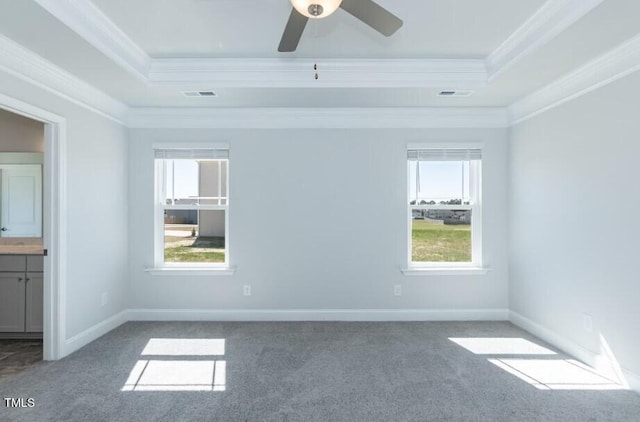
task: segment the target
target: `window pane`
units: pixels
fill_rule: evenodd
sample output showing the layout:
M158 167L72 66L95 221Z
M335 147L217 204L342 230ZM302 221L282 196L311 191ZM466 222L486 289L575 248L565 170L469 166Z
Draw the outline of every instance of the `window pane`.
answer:
M201 160L177 159L175 160L164 160L165 170L165 178L164 183L166 196L164 203L176 205L200 204L205 205L227 205L227 191L226 193L228 160Z
M164 239L164 257L165 263L225 263L225 210L165 210Z
M200 168L200 195L203 199L200 200L200 204L211 205L226 205L227 162L224 160L208 160L199 162Z
M469 161L409 161L409 197L412 205L444 204L452 204L469 203L470 192L469 177Z
M411 258L412 262L471 262L472 258L471 227L471 210L412 210L412 243Z
M165 160L166 169L165 174L166 199L165 203L178 205L193 204L197 203L196 198L198 195L199 182L198 178L199 176L198 163L196 160L184 160Z

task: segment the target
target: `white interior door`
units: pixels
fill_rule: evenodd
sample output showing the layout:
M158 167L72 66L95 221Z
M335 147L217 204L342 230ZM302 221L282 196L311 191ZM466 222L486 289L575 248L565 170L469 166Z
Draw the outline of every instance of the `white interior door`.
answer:
M0 169L1 186L0 219L0 237L42 237L42 178L40 165L2 165Z

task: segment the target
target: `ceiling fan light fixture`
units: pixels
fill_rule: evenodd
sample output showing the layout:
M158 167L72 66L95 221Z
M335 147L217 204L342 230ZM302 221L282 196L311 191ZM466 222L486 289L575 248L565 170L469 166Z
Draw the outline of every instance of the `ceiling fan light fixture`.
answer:
M342 0L291 0L292 5L299 13L308 18L317 19L329 16L337 10L342 2Z

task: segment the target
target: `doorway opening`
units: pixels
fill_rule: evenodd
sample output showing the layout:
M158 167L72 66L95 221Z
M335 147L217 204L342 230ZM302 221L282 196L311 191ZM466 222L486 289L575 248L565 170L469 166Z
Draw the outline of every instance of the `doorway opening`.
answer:
M42 233L42 169L44 162L44 123L0 109L0 378L22 370L43 359L42 333L43 329L43 275L44 247Z
M64 165L66 136L66 120L60 116L0 93L0 125L6 125L0 136L0 290L2 288L0 318L0 338L4 345L0 342L0 366L15 359L16 353L25 353L24 362L32 361L37 357L46 360L55 360L64 356L64 301L66 241L66 198Z

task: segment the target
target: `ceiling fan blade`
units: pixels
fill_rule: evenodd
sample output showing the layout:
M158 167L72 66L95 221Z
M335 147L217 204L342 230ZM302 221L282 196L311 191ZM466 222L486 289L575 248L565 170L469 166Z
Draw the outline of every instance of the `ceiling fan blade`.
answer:
M304 16L292 8L292 10L281 39L278 49L279 52L291 52L295 51L301 38L303 32L305 28L308 18Z
M393 34L403 25L403 21L373 1L371 0L343 0L340 7L355 17L387 37Z

